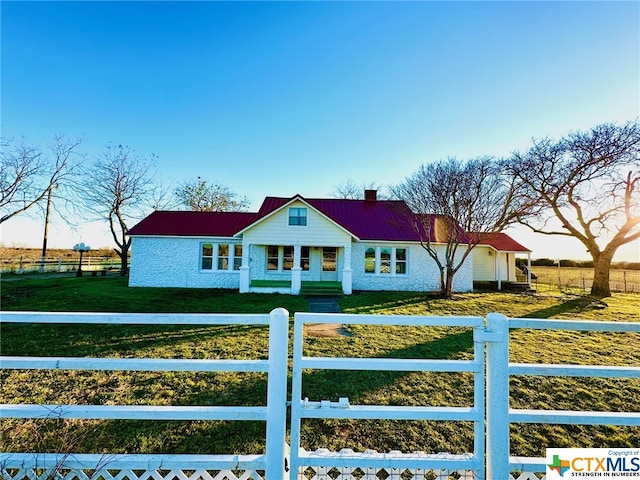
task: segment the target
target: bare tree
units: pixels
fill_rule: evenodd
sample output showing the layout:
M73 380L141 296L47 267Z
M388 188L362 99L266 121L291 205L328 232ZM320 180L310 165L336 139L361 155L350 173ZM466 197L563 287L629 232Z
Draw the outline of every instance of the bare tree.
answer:
M53 189L64 186L70 179L77 165L76 159L78 155L77 148L82 141L78 139L69 139L62 135L56 135L47 152L43 152L39 148L25 144L24 141L16 142L9 140L3 140L0 155L0 224L36 206L46 198L50 198Z
M128 255L132 239L127 235L130 223L142 218L153 209L154 192L156 187L153 166L155 159L154 155L147 159L139 156L128 147L121 145L108 145L98 159L83 172L83 181L80 189L84 208L94 217L107 220L111 234L117 246L114 250L121 259L121 275L128 274Z
M194 211L246 211L249 206L249 200L245 197L241 197L236 193L226 186L216 182L209 182L199 177L194 181L187 181L178 186L175 191L175 195L181 205L185 206Z
M374 190L378 191L382 188L374 182L358 184L354 179L349 179L338 184L330 195L334 198L343 199L350 199L359 200L364 199L364 194L365 190ZM378 198L382 198L385 197L378 194Z
M516 195L515 187L501 174L496 161L489 157L480 157L464 162L454 159L421 165L417 172L406 178L404 182L391 189L397 198L404 200L414 214L412 221L422 246L438 266L440 274L441 295L446 298L452 297L454 278L472 251L487 233L500 231L515 221L525 208Z
M640 125L636 119L621 126L610 124L599 125L587 132L571 133L557 141L546 138L533 141L533 146L524 153L515 152L505 163L505 168L521 185L530 202L538 204L539 215L520 219L522 223L536 232L548 235L560 235L576 238L584 245L594 261L594 279L591 290L592 295L601 297L610 296L609 273L612 260L617 248L640 238Z

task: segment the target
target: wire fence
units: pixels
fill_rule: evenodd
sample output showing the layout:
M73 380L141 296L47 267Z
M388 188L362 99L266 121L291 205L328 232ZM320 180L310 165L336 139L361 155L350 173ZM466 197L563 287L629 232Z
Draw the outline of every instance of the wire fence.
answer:
M594 270L590 268L564 267L532 267L532 273L538 278L532 279L532 287L539 292L558 290L565 292L590 292L593 281ZM612 292L631 293L640 293L640 270L616 269L610 269L610 288Z

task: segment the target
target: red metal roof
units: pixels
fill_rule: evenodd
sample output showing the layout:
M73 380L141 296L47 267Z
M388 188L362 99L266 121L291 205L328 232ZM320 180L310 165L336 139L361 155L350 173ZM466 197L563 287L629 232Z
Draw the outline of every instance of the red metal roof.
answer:
M342 199L307 199L298 195L292 198L266 197L258 212L263 216L267 215L295 199L305 202L348 231L361 240L412 241L419 241L420 239L416 230L410 220L412 213L403 201L378 200L373 201Z
M231 237L260 217L256 213L234 212L206 212L184 211L155 211L128 231L129 235L135 236L140 235L163 236L210 236Z
M414 215L403 201L387 200L368 201L364 200L334 199L306 199L299 195L290 198L266 197L257 213L232 212L155 211L128 231L129 235L136 236L144 235L151 236L210 236L229 237L233 236L289 203L298 200L303 201L361 240L402 241L418 242L425 235L420 218ZM433 241L443 241L434 237L438 228L431 228ZM431 216L432 221L437 217Z
M532 251L517 242L506 233L499 233L485 233L481 235L481 240L477 243L480 245L485 245L490 246L499 251L514 252L530 252Z

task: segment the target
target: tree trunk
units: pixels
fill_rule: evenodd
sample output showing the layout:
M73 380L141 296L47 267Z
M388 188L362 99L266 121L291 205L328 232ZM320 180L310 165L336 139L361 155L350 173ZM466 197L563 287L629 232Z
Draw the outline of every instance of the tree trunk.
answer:
M447 298L448 299L452 298L453 294L453 285L454 273L451 269L447 269L444 288L443 289L441 293L443 298Z
M594 277L591 290L591 295L598 297L607 297L611 296L610 285L610 269L613 255L608 253L605 251L594 258Z
M120 276L126 276L128 273L128 254L124 251L123 254L121 258L121 263Z
M123 248L119 249L114 249L121 261L120 276L126 276L128 273L128 248L125 243L125 245Z
M444 268L440 267L439 269L440 277L440 295L444 297L445 296L446 286L446 279L445 272Z

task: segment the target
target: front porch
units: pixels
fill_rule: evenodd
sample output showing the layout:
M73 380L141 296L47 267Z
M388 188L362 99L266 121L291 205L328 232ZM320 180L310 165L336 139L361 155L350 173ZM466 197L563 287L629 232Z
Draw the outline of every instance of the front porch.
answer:
M342 246L282 245L243 245L242 264L239 269L240 277L240 293L278 293L296 295L350 295L352 291L351 243Z
M343 290L342 283L337 281L302 281L299 294L306 296L330 296L343 295ZM252 280L250 284L249 292L256 293L271 293L292 294L292 282L288 280Z

